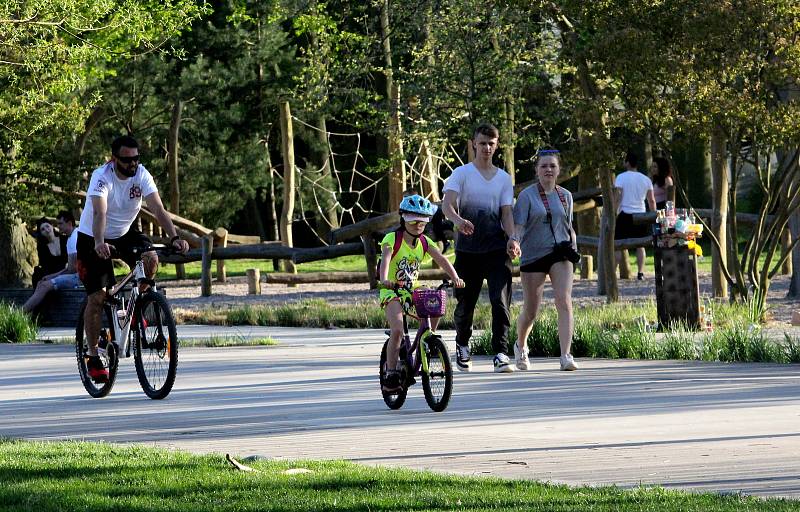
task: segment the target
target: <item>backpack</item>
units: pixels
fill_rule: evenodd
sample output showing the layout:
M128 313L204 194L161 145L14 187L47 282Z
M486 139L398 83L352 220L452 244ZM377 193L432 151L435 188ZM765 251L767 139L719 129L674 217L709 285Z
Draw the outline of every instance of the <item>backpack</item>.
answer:
M402 227L395 231L395 239L392 252L390 258L391 261L399 251L403 240L403 234L404 230ZM429 249L428 242L424 234L419 236L419 240L422 245L423 251L423 255L428 254ZM376 277L380 282L380 269L382 258L378 256L376 268Z

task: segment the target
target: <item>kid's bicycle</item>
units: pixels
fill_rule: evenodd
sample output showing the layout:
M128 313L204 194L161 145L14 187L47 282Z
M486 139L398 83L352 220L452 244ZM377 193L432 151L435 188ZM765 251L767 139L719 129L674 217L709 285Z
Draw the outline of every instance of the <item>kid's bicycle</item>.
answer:
M163 255L172 254L172 249L165 245L154 244L141 249L138 260L132 271L108 292L103 305L102 326L98 347L98 354L109 374L108 382L96 384L89 375L87 366L88 354L88 342L84 327L84 311L86 307L86 299L82 304L76 331L76 351L79 374L86 390L95 399L109 394L115 382L119 359L130 357L132 348L137 377L146 395L152 399L163 399L170 393L175 380L178 358L178 339L173 315L165 297L156 290L155 281L146 278L141 253L154 250ZM149 289L141 294L139 290L139 283L150 284Z
M400 360L397 368L400 373L400 387L390 391L383 390L389 339L384 343L381 354L379 372L384 403L391 409L399 409L404 405L409 386L417 382L415 377L421 377L423 389L426 401L432 410L438 412L445 410L448 405L452 390L452 369L449 354L443 341L430 326L430 319L444 316L447 293L445 289L453 286L451 282L445 281L438 288L419 288L413 291L412 300L416 315L410 313L411 305L406 302L396 288L394 291L401 300L403 311L403 322L404 334L401 341L400 352ZM410 340L407 321L408 315L418 319L420 325L413 343ZM391 334L387 329L386 334Z

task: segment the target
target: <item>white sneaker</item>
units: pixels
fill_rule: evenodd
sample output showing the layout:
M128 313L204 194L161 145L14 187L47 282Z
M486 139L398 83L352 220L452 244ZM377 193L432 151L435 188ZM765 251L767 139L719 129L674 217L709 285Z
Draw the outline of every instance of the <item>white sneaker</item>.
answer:
M498 353L494 358L494 371L497 373L510 373L514 371L514 368L511 366L510 361L507 355L502 353Z
M515 352L516 366L518 370L526 371L530 369L530 364L527 351L527 347L521 348L515 343L514 348Z
M472 367L469 347L456 344L456 365L459 370L463 372L470 372Z
M560 357L560 369L563 371L576 371L579 367L575 362L571 354L567 354Z

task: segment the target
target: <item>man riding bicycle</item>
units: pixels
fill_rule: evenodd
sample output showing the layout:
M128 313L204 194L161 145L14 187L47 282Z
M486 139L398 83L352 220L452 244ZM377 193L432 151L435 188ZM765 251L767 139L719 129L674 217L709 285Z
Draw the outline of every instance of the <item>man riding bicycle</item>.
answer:
M115 283L111 254L112 249L132 268L140 256L136 250L150 246L151 240L132 225L141 210L143 196L152 212L169 237L175 250L183 254L189 250L188 243L180 238L162 202L152 176L140 162L139 148L136 140L129 136L120 136L111 143L112 157L107 163L93 171L87 192L87 197L78 229L76 270L87 292L87 304L84 315L84 324L87 337L89 359L87 363L89 376L97 383L108 381L108 372L98 356L98 340L101 331L103 303L106 297L106 289L110 289ZM148 251L141 255L148 279L154 278L158 266L158 258L156 252Z

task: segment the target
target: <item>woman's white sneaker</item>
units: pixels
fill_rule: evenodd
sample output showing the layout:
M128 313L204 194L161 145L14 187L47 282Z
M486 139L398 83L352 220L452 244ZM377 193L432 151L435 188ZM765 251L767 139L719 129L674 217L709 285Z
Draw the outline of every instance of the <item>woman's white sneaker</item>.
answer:
M561 371L574 371L578 369L578 365L575 362L571 354L567 354L560 357L560 367Z
M516 368L522 371L526 371L530 369L530 364L527 352L527 347L521 348L515 344L514 348L515 352Z

